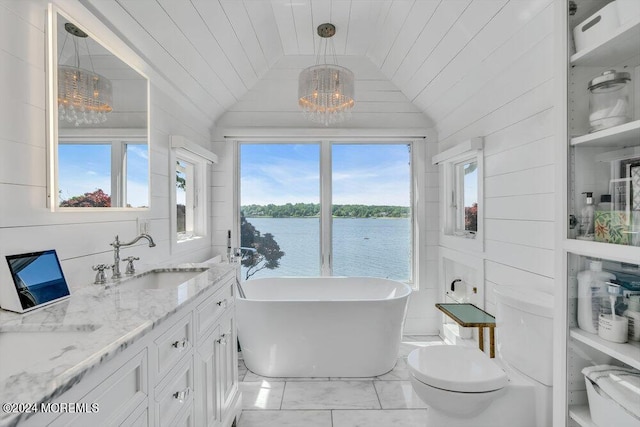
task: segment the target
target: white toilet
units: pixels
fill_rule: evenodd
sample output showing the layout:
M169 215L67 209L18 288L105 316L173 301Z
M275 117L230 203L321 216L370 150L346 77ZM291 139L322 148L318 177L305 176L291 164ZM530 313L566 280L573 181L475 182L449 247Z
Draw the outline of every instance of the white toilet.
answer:
M429 407L427 413L428 427L546 427L551 425L552 407L552 387L553 296L535 291L496 286L496 343L497 357L493 359L475 347L444 345L426 347L414 350L408 355L408 364L411 374L411 382L416 393Z

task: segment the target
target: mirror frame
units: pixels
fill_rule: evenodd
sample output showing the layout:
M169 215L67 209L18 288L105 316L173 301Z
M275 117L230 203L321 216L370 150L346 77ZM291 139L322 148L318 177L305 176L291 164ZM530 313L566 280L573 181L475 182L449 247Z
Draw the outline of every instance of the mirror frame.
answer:
M149 77L142 69L145 65L142 59L93 15L85 9L77 11L78 20L55 5L49 2L47 10L46 33L47 37L46 54L46 88L47 98L46 102L47 154L47 206L51 212L140 212L150 211L151 207L151 133L150 118L151 104L150 99L151 85ZM58 42L57 38L58 28L58 15L75 24L91 38L132 69L146 80L147 125L145 134L148 148L148 193L149 207L60 207L57 201L57 195L59 191L58 172L58 147L59 135L58 106L57 102L58 94ZM96 27L96 31L104 35L102 38L86 28L84 22ZM91 132L98 136L104 136L103 128L94 128ZM116 54L112 46L118 46L122 53ZM139 138L142 133L130 136Z

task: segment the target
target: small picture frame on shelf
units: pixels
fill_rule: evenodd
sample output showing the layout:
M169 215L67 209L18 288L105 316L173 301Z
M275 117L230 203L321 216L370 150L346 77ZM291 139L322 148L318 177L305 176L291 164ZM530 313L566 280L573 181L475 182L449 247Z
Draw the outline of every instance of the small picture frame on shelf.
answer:
M624 211L628 213L631 207L631 178L627 177L610 180L609 187L609 191L612 197L612 209L616 211Z
M640 211L640 158L634 158L621 162L621 172L622 178L630 178L631 184L630 193L631 211Z
M610 180L609 190L612 198L612 209L604 211L596 210L594 214L594 223L595 241L623 245L629 245L633 243L630 209L630 193L631 185L630 178L622 178Z

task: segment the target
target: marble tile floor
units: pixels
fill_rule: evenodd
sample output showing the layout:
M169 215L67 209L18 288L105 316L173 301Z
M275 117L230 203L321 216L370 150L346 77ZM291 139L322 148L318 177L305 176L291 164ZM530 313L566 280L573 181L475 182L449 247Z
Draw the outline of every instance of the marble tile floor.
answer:
M421 427L426 424L426 406L413 391L409 379L409 373L406 360L407 356L413 349L424 346L444 344L438 336L405 336L401 345L397 363L393 370L377 377L365 378L274 378L262 377L248 370L240 358L239 363L240 390L243 394L243 411L237 427Z

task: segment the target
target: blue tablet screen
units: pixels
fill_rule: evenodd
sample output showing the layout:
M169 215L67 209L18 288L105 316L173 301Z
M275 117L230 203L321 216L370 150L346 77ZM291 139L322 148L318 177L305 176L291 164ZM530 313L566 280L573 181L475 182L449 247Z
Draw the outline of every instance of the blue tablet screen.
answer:
M65 297L69 295L69 290L65 279L55 250L48 250L46 251L7 256L7 260L12 277L23 309L28 309Z

